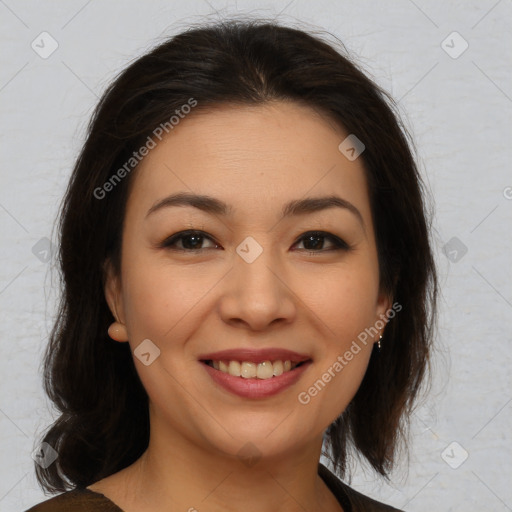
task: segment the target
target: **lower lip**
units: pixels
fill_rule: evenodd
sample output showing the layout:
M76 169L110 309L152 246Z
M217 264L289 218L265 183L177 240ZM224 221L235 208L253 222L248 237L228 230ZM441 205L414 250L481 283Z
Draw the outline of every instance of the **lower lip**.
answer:
M262 398L266 398L277 394L296 383L312 362L308 360L300 366L279 376L265 379L236 377L213 368L202 362L201 363L214 381L223 388L232 393L242 397L255 399Z

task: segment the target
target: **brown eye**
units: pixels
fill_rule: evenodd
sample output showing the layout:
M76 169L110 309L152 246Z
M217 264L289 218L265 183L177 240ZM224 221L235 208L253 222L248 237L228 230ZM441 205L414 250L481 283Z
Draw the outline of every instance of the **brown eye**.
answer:
M203 247L203 243L206 241L212 241L215 247L220 247L214 242L212 238L202 231L192 230L187 231L179 232L166 239L161 245L162 248L167 248L172 250L196 252L199 252L207 248L213 248L211 247Z
M310 254L320 253L322 252L340 250L346 250L350 249L347 243L335 235L326 232L318 231L310 232L303 234L296 243L302 242L304 246L304 250ZM330 240L332 248L325 249L325 240Z

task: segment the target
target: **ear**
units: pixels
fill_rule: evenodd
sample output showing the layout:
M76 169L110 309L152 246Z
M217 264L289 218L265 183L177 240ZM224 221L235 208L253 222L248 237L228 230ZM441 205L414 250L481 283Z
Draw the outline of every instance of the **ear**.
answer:
M125 318L124 307L122 297L122 290L120 278L114 270L113 265L110 259L107 259L103 265L104 275L104 290L105 298L111 312L115 319L115 321L109 328L109 334L111 338L117 341L123 342L128 340L125 322Z
M388 318L387 312L390 310L393 303L393 298L390 293L384 290L381 290L378 296L376 308L376 325L382 325L384 322L384 326L380 330L380 335L384 335L384 331L387 324ZM376 336L375 342L379 341L379 335Z

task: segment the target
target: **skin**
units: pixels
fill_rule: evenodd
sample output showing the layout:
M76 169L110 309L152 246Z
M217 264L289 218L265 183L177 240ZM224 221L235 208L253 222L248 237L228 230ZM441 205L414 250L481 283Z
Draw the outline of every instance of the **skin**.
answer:
M102 493L127 512L168 510L229 511L286 511L343 510L317 473L324 431L351 401L364 376L376 336L305 406L298 401L298 393L306 391L350 346L360 332L376 323L390 306L392 300L379 289L378 260L367 187L361 157L351 162L337 149L348 133L310 108L293 103L275 102L259 106L226 106L188 116L144 158L137 171L127 205L123 235L121 275L116 277L110 267L104 294L117 321L108 332L114 340L129 343L132 351L146 338L160 348L160 355L147 367L134 357L135 366L150 399L151 436L148 450L133 465L88 487ZM239 348L285 348L308 355L314 361L297 383L275 396L257 400L238 397L215 385L197 358L208 351ZM145 215L157 201L177 191L211 195L233 206L230 216L212 215L189 206L173 206ZM337 208L281 219L281 207L290 200L335 194L355 205L363 221L347 209ZM201 230L212 238L203 238L202 252L177 250L190 240L178 240L174 249L158 245L173 234L189 229ZM264 250L250 265L236 253L236 247L248 236L252 236ZM308 244L302 235L316 229L343 239L351 249L338 251L329 237ZM261 459L250 467L235 454L250 441Z

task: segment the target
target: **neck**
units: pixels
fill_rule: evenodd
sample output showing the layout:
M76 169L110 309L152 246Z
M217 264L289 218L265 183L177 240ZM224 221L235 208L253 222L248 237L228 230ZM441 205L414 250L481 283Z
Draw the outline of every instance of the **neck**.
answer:
M211 512L227 512L243 510L249 512L268 510L283 512L297 512L307 510L322 510L342 512L342 508L318 474L318 465L322 444L321 435L306 446L296 446L291 452L261 458L255 445L247 445L248 457L228 456L217 451L208 451L184 437L152 428L149 445L145 453L133 464L117 474L122 477L116 484L119 490L116 503L127 512L148 510L155 511L174 509L192 512L204 510Z

